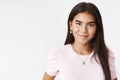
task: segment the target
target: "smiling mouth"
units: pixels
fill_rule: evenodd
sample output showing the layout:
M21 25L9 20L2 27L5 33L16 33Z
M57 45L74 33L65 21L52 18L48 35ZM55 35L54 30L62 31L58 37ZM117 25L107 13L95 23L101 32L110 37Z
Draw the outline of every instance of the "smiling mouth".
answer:
M87 35L79 35L79 37L83 38L87 38L89 36Z

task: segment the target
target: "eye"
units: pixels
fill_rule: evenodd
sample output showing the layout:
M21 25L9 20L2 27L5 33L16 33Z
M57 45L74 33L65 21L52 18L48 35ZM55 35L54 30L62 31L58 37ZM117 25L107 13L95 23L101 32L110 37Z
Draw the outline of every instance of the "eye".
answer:
M95 25L95 23L89 23L88 26L90 27L94 27Z
M80 26L81 25L80 21L79 23L76 23L76 25Z

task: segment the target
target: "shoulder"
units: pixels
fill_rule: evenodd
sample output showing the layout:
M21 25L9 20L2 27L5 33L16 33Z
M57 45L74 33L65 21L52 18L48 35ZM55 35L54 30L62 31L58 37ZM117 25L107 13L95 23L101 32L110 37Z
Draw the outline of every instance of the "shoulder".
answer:
M109 58L112 59L110 58L115 59L115 55L113 51L110 49L108 49Z
M51 48L49 51L48 56L48 60L50 64L52 62L57 63L56 60L57 62L60 58L64 57L65 54L68 50L70 46L71 45L63 45L63 46Z
M64 52L69 50L70 46L70 44L66 44L68 45L58 46L60 47L55 47L49 50L49 53L57 53L55 54L59 53Z

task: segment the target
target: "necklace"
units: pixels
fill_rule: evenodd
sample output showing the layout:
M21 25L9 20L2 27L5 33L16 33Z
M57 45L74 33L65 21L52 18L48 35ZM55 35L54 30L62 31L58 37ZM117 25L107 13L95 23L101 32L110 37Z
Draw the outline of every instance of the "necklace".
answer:
M82 62L83 66L84 65L86 64L86 60L87 60L90 54L89 55L88 54L84 60L80 57L82 56L79 56L79 58Z
M85 59L82 59L80 55L78 56L80 60L81 60L83 65L87 64L86 63L86 61L88 58L93 49L91 47L88 51L89 54L87 55ZM77 52L74 48L73 46L73 50L77 53L79 54L79 52Z

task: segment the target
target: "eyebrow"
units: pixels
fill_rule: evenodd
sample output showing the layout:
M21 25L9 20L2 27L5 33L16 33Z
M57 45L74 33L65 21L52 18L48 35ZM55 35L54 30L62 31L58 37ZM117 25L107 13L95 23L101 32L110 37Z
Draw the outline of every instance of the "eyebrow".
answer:
M86 22L89 23L97 23L94 21L89 21L91 22ZM74 21L77 22L81 22L83 21L77 20Z

